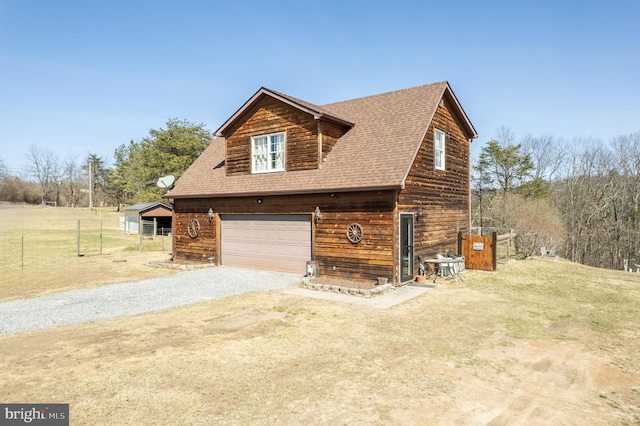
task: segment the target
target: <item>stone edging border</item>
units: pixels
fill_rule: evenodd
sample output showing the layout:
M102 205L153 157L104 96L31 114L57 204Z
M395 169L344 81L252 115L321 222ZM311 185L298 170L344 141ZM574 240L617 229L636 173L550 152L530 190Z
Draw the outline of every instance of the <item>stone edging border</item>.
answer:
M170 269L174 269L185 270L196 269L211 268L217 266L213 264L177 264L169 262L147 262L146 265L153 267L158 267Z
M332 292L349 295L365 297L369 297L381 295L396 288L390 284L381 285L371 289L359 289L327 284L313 283L307 278L303 278L301 285L302 288L320 291Z

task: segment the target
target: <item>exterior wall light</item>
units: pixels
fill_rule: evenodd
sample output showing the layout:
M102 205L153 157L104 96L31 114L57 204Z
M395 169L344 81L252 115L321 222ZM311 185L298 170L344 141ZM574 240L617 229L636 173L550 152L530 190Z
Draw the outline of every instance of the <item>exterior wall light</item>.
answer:
M263 203L262 202L262 198L258 198L257 200L256 198L256 203L259 204Z
M208 216L210 224L211 223L213 219L214 215L214 212L212 208L211 207L208 211Z
M420 206L417 212L417 217L419 218L423 217L423 208L421 207Z
M321 217L321 212L319 207L316 207L314 213L314 217L315 215L316 222L320 222L319 221Z

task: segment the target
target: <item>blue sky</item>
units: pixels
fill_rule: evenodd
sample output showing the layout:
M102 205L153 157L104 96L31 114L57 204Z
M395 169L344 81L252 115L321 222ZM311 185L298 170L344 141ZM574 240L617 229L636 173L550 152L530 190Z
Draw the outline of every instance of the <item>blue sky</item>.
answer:
M568 139L593 137L605 141L640 130L640 0L589 1L383 1L178 1L94 1L0 0L0 157L14 174L25 171L27 149L33 145L51 150L62 159L72 154L83 160L90 152L102 156L110 165L115 147L147 136L149 129L164 128L168 119L177 118L205 124L213 132L262 85L314 103L322 104L445 80L449 82L480 136L472 145L475 156L501 125L509 127L519 138L528 133Z

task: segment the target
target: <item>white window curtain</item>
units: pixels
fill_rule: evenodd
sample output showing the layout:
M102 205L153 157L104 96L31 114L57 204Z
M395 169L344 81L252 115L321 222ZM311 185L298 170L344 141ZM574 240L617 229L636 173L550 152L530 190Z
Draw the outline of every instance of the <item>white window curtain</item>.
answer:
M284 134L270 135L271 142L270 146L271 162L271 170L284 170Z
M262 136L253 138L253 171L258 172L267 171L268 144L266 136Z

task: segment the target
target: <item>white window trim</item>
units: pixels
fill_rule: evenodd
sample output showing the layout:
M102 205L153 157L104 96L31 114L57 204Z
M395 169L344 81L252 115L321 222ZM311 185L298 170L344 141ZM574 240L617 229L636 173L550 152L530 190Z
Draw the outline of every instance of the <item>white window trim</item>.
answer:
M285 170L286 162L286 132L275 132L277 133L264 134L251 137L251 164L252 174L268 173L275 172L280 172ZM267 166L266 170L256 170L255 165L256 165L254 156L255 150L255 140L258 138L264 138L265 136L267 139ZM273 168L272 166L271 157L273 153L271 150L271 136L282 135L284 140L283 145L283 159L281 168Z
M434 166L436 170L445 170L446 146L446 133L438 129L434 129ZM439 142L438 134L442 135L442 147L441 150L438 146L438 140ZM442 163L438 166L438 161L439 157Z

